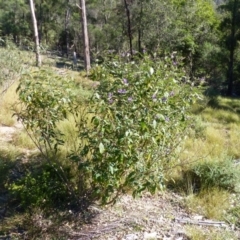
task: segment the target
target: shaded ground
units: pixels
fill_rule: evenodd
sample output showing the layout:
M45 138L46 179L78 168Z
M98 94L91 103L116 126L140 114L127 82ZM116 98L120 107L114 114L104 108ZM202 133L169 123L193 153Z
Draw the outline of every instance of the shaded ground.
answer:
M240 230L228 224L204 226L199 223L205 222L218 223L208 221L201 216L189 214L183 207L184 199L178 195L170 192L166 192L156 196L145 194L142 198L134 199L127 195L123 196L114 206L102 208L95 206L91 206L91 214L95 215L91 222L82 224L80 215L68 212L67 217L61 223L56 225L50 218L46 219L39 213L32 216L32 222L33 226L40 231L40 238L35 238L37 235L30 235L36 239L64 239L75 240L79 239L86 240L94 239L103 240L148 240L152 239L171 240L182 240L191 239L191 231L189 231L190 224L179 223L179 219L188 219L193 221L197 224L193 227L200 230L199 231L207 237L193 239L209 239L213 240L220 239L240 239ZM49 238L50 234L54 238Z

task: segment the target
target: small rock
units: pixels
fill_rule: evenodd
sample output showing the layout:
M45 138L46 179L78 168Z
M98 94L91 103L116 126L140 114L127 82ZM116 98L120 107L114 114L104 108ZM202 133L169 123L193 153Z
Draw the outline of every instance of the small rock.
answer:
M155 232L150 233L144 232L144 240L153 240L157 239L157 233Z
M123 239L126 240L137 240L138 238L139 237L135 234L130 234L126 235L127 236Z
M203 216L199 215L196 215L192 217L194 218L192 219L197 220L203 220Z
M163 240L172 240L173 238L173 236L165 236L164 235Z

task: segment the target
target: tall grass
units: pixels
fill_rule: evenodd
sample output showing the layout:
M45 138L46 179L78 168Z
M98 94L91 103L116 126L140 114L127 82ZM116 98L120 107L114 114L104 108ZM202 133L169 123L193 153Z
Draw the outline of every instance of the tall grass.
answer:
M0 47L0 54L1 58L0 59L0 86L2 85L4 88L4 90L0 92L1 93L9 87L12 83L18 79L23 72L28 70L32 64L34 55L30 52L21 51L16 48L16 47L12 46L6 48Z
M63 121L58 123L57 127L63 135L63 138L64 144L60 149L62 154L65 156L73 151L76 151L78 148L80 141L78 134L75 120L73 116L71 115L69 115L67 120Z
M186 199L186 204L189 210L198 214L202 215L208 219L225 220L225 215L228 209L230 208L229 205L230 194L225 190L221 190L216 188L212 188L210 189L201 191L198 195L193 195L195 194L189 195Z
M184 143L183 151L180 157L181 160L189 159L189 161L193 161L201 158L209 160L219 158L220 161L225 159L226 155L235 159L240 158L239 146L240 148L240 138L238 137L240 132L240 113L237 112L238 106L240 106L240 100L238 99L220 98L219 96L217 106L209 106L202 110L196 117L195 125L193 123L193 130Z
M224 228L208 228L206 231L206 228L202 228L201 226L186 226L185 231L187 236L192 240L227 240L225 239L232 240L238 240L239 238L231 231Z
M2 124L8 126L12 126L15 124L16 120L13 116L14 111L13 110L14 108L18 108L17 102L18 100L18 96L16 92L17 84L18 86L18 81L17 81L11 86L10 86L4 94L4 96L0 96L0 124ZM3 87L0 87L0 91L4 89Z
M18 80L22 73L29 71L32 63L32 57L35 56L31 53L18 50L17 48L11 45L5 48L0 47L0 101L0 123L5 125L10 126L14 125L15 121L12 117L13 111L12 113L12 108L16 107L16 103L18 98L15 91L18 83Z
M179 166L172 170L173 184L178 190L189 196L186 199L186 206L193 212L204 215L205 217L222 220L226 217L226 213L229 209L231 196L232 191L239 191L239 184L240 168L233 165L233 159L239 159L240 155L240 141L239 137L240 133L240 114L239 109L240 103L240 99L234 99L218 97L210 102L207 106L201 108L201 111L196 111L196 105L194 111L196 120L192 127L190 133L183 144L183 148L179 156ZM207 239L205 238L196 238L192 235L192 239ZM224 239L219 236L216 235L216 239Z
M21 131L16 131L13 135L13 137L12 144L20 148L25 149L32 150L36 148L35 144L33 142L27 133L23 128Z

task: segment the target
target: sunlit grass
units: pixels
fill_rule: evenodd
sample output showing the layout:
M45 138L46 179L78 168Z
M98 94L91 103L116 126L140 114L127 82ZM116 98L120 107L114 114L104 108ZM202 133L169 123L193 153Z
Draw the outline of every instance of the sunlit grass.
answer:
M17 81L9 88L7 90L4 94L5 95L0 96L0 124L6 125L9 126L13 126L16 121L13 116L14 110L13 112L13 108L18 108L17 104L18 98L18 96L16 92L16 89L18 85L18 81ZM1 91L2 87L0 90Z
M194 212L204 216L205 217L210 219L221 220L225 220L224 216L229 208L229 205L230 193L224 190L220 190L220 189L215 188L213 189L204 190L197 194L189 195L186 199L186 205L192 213L193 212Z
M240 158L240 127L240 123L236 124L230 124L228 132L229 138L228 143L228 147L229 155L235 156L233 157L237 159Z
M200 226L190 226L190 225L185 227L185 231L187 236L192 240L233 240L237 240L238 238L233 232L224 228L211 228L211 227L207 229L208 228L204 228L204 229Z
M15 134L13 134L13 137L12 144L18 147L30 150L35 149L36 147L32 140L27 133L23 130L22 131L18 132L20 131L15 132Z
M66 155L70 153L72 151L76 151L78 148L80 141L78 134L78 133L75 120L73 116L71 114L67 119L58 123L57 126L58 130L63 134L62 138L64 142L64 145L60 147L60 150L62 154Z
M21 151L15 146L10 143L3 143L5 144L1 144L0 149L0 157L1 159L5 159L11 161L17 160L16 159L21 153Z
M202 113L204 120L212 122L220 122L224 124L235 123L239 122L240 120L239 114L235 112L231 111L227 111L223 109L215 109L208 107L202 112Z
M64 142L64 144L59 148L61 156L65 157L71 153L76 152L84 145L84 141L79 135L79 130L86 125L91 126L91 119L92 115L88 113L91 110L87 107L80 107L79 106L77 115L73 116L73 114L68 114L68 116L65 120L58 123L57 124L57 129L63 134L61 138Z
M219 107L227 110L228 108L231 111L233 111L237 113L240 113L239 110L240 112L240 104L239 106L240 100L237 98L223 98L219 97L218 99L219 103Z
M184 143L183 150L179 158L183 160L189 159L189 161L193 161L199 158L210 159L214 159L219 158L219 160L223 160L221 156L225 157L227 155L236 159L240 157L240 141L239 137L240 131L240 114L236 112L240 105L240 100L238 99L220 98L220 96L214 106L216 107L208 107L201 111L196 117L196 121L194 125L194 128Z

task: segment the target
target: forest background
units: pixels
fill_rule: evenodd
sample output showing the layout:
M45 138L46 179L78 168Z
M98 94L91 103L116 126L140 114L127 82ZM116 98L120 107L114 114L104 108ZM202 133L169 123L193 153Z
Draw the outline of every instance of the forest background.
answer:
M214 88L230 95L239 93L239 59L238 55L239 25L240 14L239 9L239 1L221 1L199 0L195 1L187 0L175 1L149 0L123 1L105 0L93 1L87 0L86 5L91 57L93 62L98 58L103 58L104 54L115 53L125 55L141 54L145 52L152 55L156 54L160 55L175 52L179 55L183 56L190 75L197 77ZM80 58L84 56L84 51L78 2L71 0L57 0L51 1L35 0L35 9L39 32L39 37L42 51L54 50L71 57L74 50ZM20 0L16 1L0 1L0 35L2 39L8 38L18 46L27 49L33 49L34 38L28 1Z

